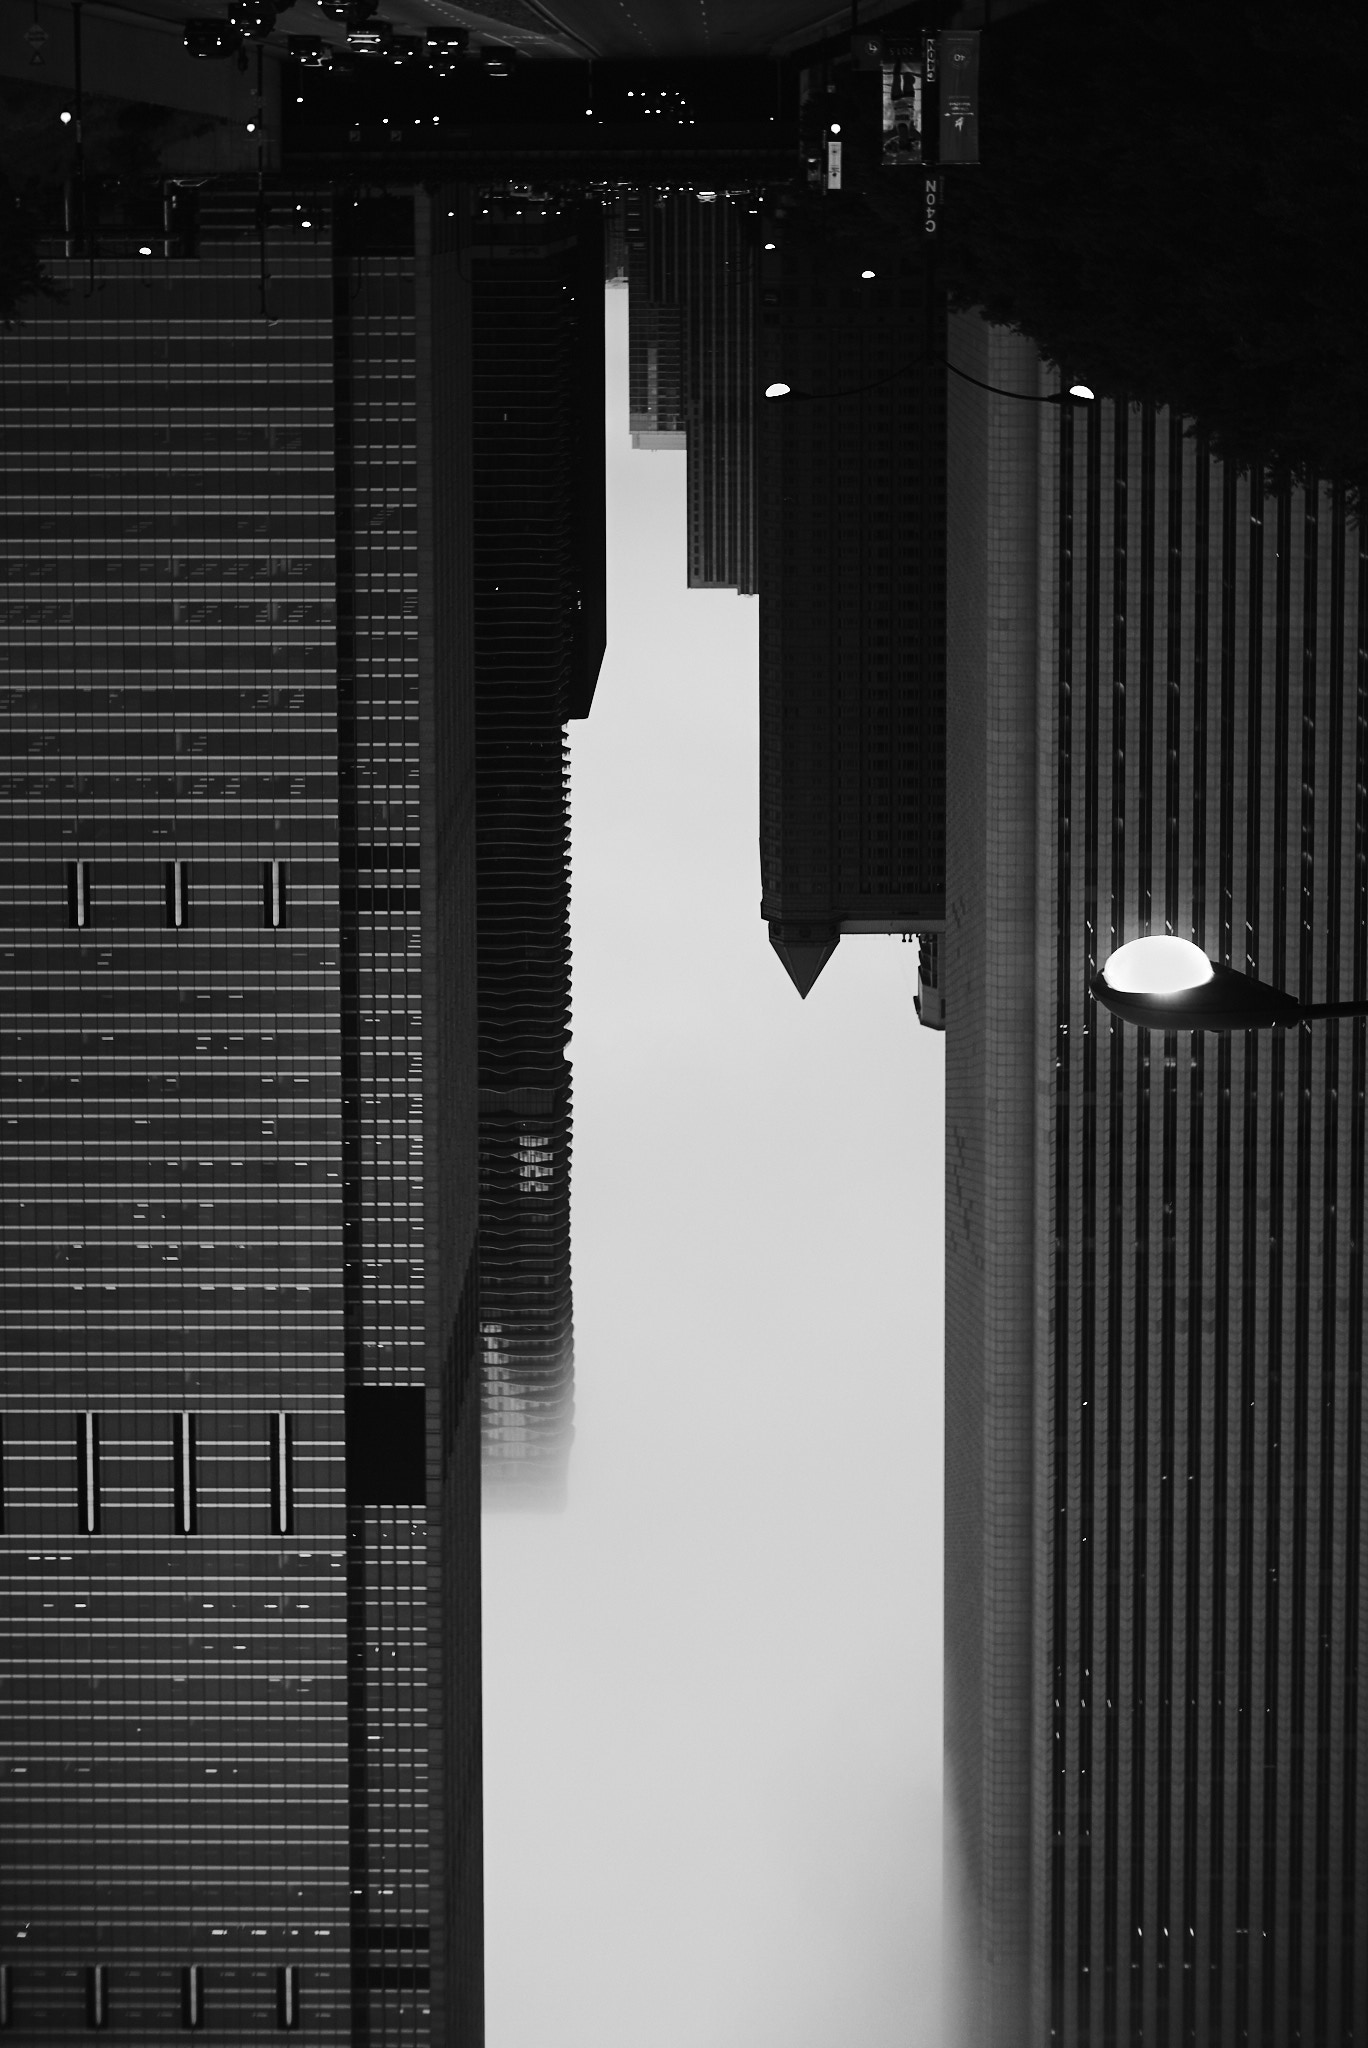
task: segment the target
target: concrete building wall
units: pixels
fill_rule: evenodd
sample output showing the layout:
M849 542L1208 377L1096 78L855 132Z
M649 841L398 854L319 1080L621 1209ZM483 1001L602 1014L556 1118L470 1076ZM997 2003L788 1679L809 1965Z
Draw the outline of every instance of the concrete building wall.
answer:
M947 750L947 899L941 970L947 1017L946 1234L946 1756L952 1973L963 1996L962 2038L996 2048L1026 2041L1032 1935L1031 1884L1033 1378L1036 1073L1037 502L1039 407L998 400L952 375L948 395ZM1035 350L972 317L950 322L950 361L981 381L1029 392L1038 386Z

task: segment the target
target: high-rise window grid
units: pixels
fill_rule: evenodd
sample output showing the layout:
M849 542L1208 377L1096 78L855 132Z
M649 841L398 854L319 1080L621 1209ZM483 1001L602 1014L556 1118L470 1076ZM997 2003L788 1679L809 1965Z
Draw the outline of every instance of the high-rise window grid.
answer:
M964 1967L977 2037L1059 2041L1347 2040L1363 2029L1368 1991L1360 1932L1368 1796L1363 1770L1363 1179L1368 1028L1331 1020L1283 1034L1149 1034L1113 1022L1088 996L1090 971L1126 939L1168 929L1303 999L1364 996L1368 969L1368 675L1362 651L1368 560L1338 494L1227 468L1184 424L1146 407L1013 408L959 393L952 425L952 527L963 549L952 708L952 884L962 916L941 945L947 1000L947 1568L947 1789L965 1860ZM1011 390L1039 370L1024 345L960 322L963 367ZM985 635L978 601L989 586L1000 611Z
M406 1511L405 1560L386 1597L420 1602L421 1615L356 1611L351 1588L376 1547L350 1506L343 1386L352 1364L350 1217L385 1219L366 1253L365 1330L354 1368L407 1386L425 1379L421 893L348 901L358 830L418 865L420 793L413 243L346 232L346 263L326 229L307 243L268 228L263 308L253 198L216 185L201 195L201 259L149 267L102 259L100 293L43 306L1 345L6 423L18 429L0 497L11 574L0 597L6 815L0 977L0 1071L16 1109L7 1131L0 1407L4 1423L7 1628L19 1665L6 1729L5 1921L33 1913L35 1937L4 1986L25 2026L83 2025L96 1969L114 2031L203 2023L265 2033L295 2022L320 2041L427 2039L434 1988L353 1961L370 1944L432 1949L434 1912L455 1914L464 1983L437 1988L478 2013L478 1721L470 1722L472 1521L441 1539L462 1641L444 1649L454 1752L476 1768L475 1798L462 1794L462 1896L434 1898L428 1866L443 1775L434 1763L424 1586L431 1530L421 1504ZM368 1726L402 1768L371 1795L417 1801L369 1869L366 1798L352 1767ZM467 1218L448 1210L465 1264L474 1219L473 1032ZM74 1941L98 1898L105 1951L45 1945L40 1928ZM364 1694L389 1685L378 1720Z

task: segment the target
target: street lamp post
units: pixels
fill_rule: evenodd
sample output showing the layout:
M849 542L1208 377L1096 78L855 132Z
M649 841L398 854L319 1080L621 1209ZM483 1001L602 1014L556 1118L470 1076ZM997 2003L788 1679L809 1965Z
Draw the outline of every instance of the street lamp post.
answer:
M1090 991L1098 1002L1123 1021L1162 1033L1183 1030L1238 1031L1296 1026L1315 1019L1368 1017L1368 1000L1303 1003L1290 994L1210 960L1200 947L1167 934L1134 940L1115 951L1090 981Z

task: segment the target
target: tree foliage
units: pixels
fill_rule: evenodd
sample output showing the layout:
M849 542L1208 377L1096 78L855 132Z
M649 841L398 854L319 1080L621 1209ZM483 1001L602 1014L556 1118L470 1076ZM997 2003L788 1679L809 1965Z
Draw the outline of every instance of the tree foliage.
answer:
M982 46L981 166L947 170L937 263L952 300L1033 337L1044 356L1108 395L1169 405L1206 430L1217 452L1243 466L1260 459L1295 475L1341 479L1361 501L1368 479L1368 77L1368 8L1353 0L1052 0L988 27ZM879 230L923 241L921 176L881 168L871 149L847 146L849 198L837 233Z
M42 258L42 241L61 233L64 187L76 174L75 126L60 119L73 105L71 89L30 80L0 80L0 327L14 326L28 297L60 295ZM151 219L159 212L160 151L170 143L202 133L211 123L204 117L154 105L87 94L82 123L88 214L97 221L102 201L116 201L124 211L141 207Z

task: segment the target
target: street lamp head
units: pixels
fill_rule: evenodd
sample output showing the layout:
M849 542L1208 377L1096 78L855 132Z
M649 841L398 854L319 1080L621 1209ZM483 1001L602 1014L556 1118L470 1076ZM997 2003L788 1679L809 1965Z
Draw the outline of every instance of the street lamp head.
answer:
M780 381L769 384L766 388L764 395L767 400L782 400L792 396L792 388L788 383Z
M1205 986L1213 977L1213 966L1205 952L1190 941L1170 935L1151 935L1127 943L1111 954L1101 971L1108 988L1121 994L1171 995Z
M1297 998L1226 966L1213 964L1200 947L1171 935L1155 935L1130 942L1113 953L1089 984L1095 1000L1122 1021L1160 1032L1201 1030L1232 1031L1293 1026L1325 1010L1302 1005Z
M1093 401L1095 397L1095 391L1083 382L1074 382L1068 388L1069 396L1084 401Z

